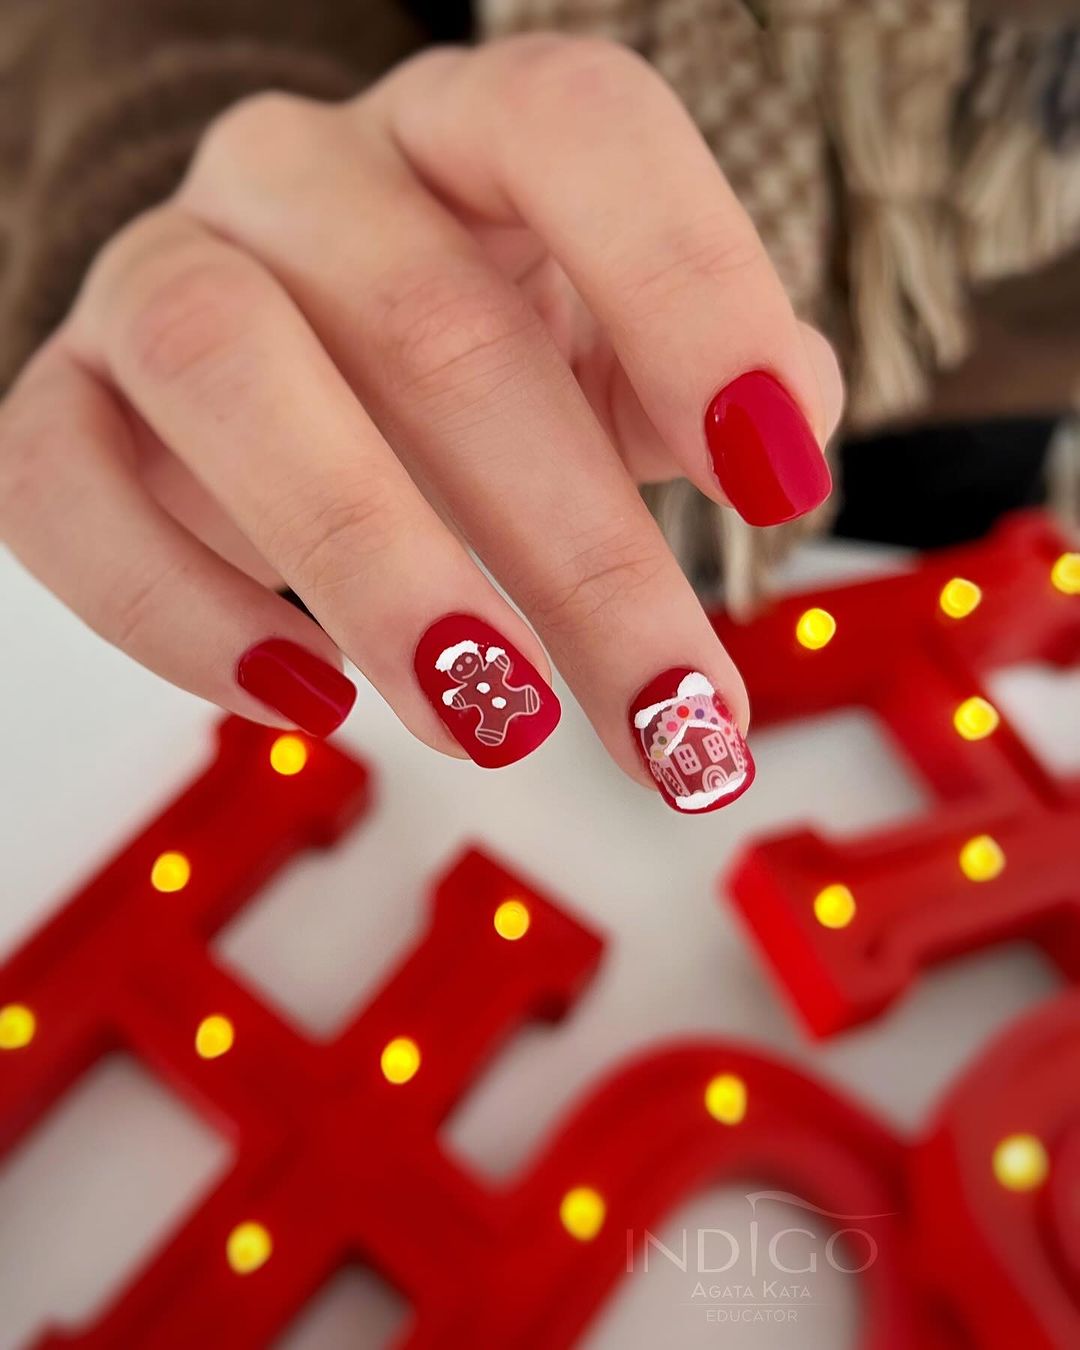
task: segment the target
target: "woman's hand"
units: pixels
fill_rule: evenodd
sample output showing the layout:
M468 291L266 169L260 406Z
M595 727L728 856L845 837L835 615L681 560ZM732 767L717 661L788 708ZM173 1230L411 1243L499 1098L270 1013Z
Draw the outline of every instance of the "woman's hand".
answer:
M835 425L842 401L837 367L824 339L797 322L760 242L690 121L660 77L625 49L593 41L533 36L470 50L436 49L407 63L355 101L331 107L271 92L237 105L211 126L176 196L133 222L99 255L67 320L22 374L0 414L0 533L35 573L101 634L171 681L249 718L326 733L346 714L354 691L340 670L339 648L362 670L416 735L438 749L504 764L540 744L559 716L541 644L471 559L470 546L531 620L618 764L642 780L650 755L660 791L686 811L721 805L750 782L722 708L745 730L746 691L634 486L682 474L755 524L777 523L818 505L830 485L819 447ZM723 730L723 769L694 779L685 726L669 738L660 723L688 700L687 713ZM303 598L323 630L273 592L284 581Z

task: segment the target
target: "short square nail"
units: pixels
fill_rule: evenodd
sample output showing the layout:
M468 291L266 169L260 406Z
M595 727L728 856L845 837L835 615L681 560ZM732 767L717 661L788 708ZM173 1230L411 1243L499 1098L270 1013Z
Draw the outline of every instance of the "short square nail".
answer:
M486 622L472 616L456 614L441 618L422 635L415 652L414 667L419 685L443 723L476 764L488 768L502 767L523 758L538 747L553 731L561 717L561 705L553 690L521 653Z
M689 668L673 668L662 673L640 691L628 710L632 737L664 800L674 809L687 814L704 813L718 809L742 795L754 781L755 767L750 751L728 709L706 676Z
M747 523L757 526L773 525L797 518L820 505L830 494L832 483L828 465L807 420L791 395L775 377L764 371L751 371L735 379L714 397L706 412L705 431L714 474L732 505Z
M263 704L312 735L322 737L331 733L342 723L352 707L357 693L355 685L340 671L303 647L286 639L272 638L255 644L240 657L235 671L238 685Z

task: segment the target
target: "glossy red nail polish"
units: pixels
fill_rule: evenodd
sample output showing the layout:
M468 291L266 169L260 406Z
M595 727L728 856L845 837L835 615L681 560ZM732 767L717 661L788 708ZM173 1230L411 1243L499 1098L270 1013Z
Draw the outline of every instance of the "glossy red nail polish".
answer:
M640 691L629 707L630 731L661 795L671 808L689 814L712 812L741 796L752 784L756 770L750 751L727 707L705 675L687 668L673 668L663 672Z
M813 433L797 403L777 379L765 371L752 371L737 378L715 395L706 412L705 431L714 473L729 501L747 523L757 526L773 525L797 518L821 504L829 495L832 484L830 471Z
M341 672L302 646L282 638L271 638L252 646L239 659L236 670L237 683L248 693L310 734L321 737L328 735L342 723L352 707L357 691L352 681Z
M472 616L457 614L438 619L421 637L414 658L414 667L420 686L448 730L476 763L489 769L516 762L537 748L553 731L561 717L561 706L556 694L528 660L487 623Z

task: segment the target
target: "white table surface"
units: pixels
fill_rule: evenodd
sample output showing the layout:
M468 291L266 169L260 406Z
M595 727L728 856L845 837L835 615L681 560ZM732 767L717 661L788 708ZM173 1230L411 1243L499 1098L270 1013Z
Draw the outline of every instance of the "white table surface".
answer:
M494 774L440 757L409 737L366 685L341 737L378 770L378 807L334 853L300 859L219 937L219 953L301 1027L316 1037L332 1033L355 1011L418 932L426 883L468 840L486 844L607 932L610 942L598 980L562 1026L526 1031L502 1056L447 1127L448 1141L472 1167L503 1177L525 1162L550 1124L587 1085L630 1052L686 1033L733 1036L793 1057L908 1131L917 1128L951 1078L997 1030L1052 991L1056 979L1032 951L1018 947L994 950L937 970L881 1021L818 1047L808 1043L716 894L715 880L747 837L804 822L840 835L867 831L924 809L925 792L868 719L849 712L753 737L759 781L739 804L702 820L683 820L614 769L563 687L565 715L557 735L525 763ZM151 676L91 634L0 552L0 960L169 797L206 758L214 711ZM121 1058L94 1069L0 1169L0 1350L23 1346L49 1315L75 1324L121 1289L135 1264L229 1165L229 1146L137 1065ZM838 1350L857 1343L857 1282L829 1270L804 1279L811 1292L792 1323L712 1325L691 1297L696 1278L662 1262L626 1280L585 1338L589 1350L640 1350L659 1345ZM280 1342L288 1350L382 1345L407 1314L399 1300L370 1273L345 1272ZM1080 762L1080 685L1030 670L1004 673L994 693L1042 752L1066 768ZM658 1235L676 1243L683 1228L748 1229L747 1185L699 1194ZM791 571L801 582L889 569L891 556L820 544L800 555ZM426 826L416 829L417 794L422 794Z

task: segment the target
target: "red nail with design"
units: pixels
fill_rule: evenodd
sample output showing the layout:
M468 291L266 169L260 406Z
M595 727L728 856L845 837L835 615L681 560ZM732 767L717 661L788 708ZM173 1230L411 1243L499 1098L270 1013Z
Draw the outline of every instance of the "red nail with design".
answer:
M631 733L661 795L671 808L689 814L711 812L740 797L752 784L756 770L750 751L730 712L706 676L689 668L670 668L644 687L630 704L629 717Z
M475 763L488 769L506 766L528 755L546 740L561 719L561 705L555 693L530 662L491 626L474 616L455 614L440 619L423 634L415 652L414 667L420 686L446 727Z

